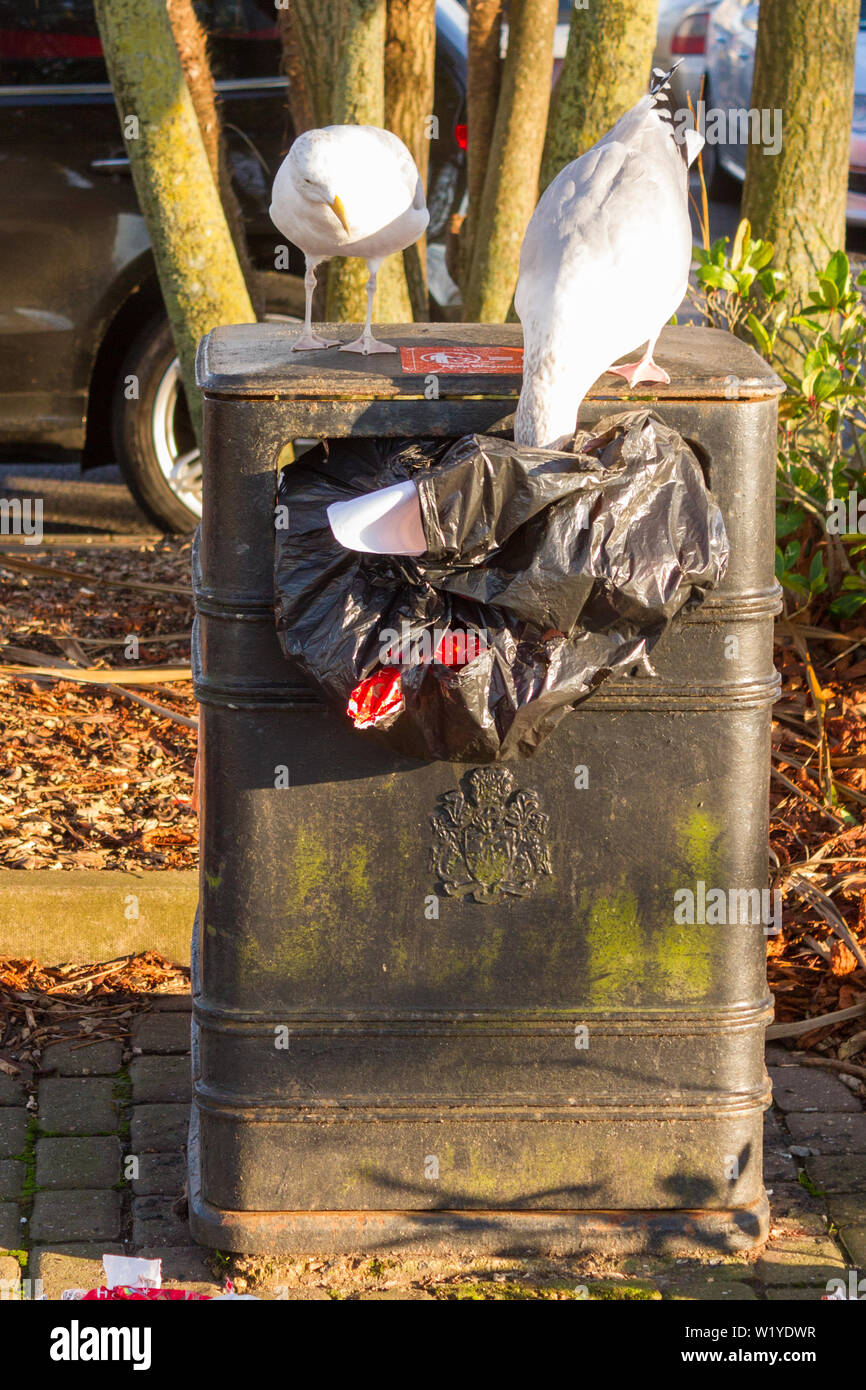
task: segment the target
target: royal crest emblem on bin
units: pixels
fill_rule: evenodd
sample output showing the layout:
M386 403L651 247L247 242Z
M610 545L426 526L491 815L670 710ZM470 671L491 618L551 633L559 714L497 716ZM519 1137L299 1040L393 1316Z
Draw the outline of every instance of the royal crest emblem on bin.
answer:
M533 891L541 875L551 875L552 869L546 840L549 818L541 809L537 793L519 790L509 769L488 767L471 770L461 780L463 790L455 789L442 795L440 809L430 818L434 834L433 865L445 894L482 903L493 902L501 896L526 897Z

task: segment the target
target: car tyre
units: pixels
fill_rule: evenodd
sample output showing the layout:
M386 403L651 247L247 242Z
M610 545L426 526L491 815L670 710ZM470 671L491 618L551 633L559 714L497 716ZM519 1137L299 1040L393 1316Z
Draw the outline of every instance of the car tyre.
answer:
M201 470L199 453L188 411L169 322L161 316L151 320L134 339L124 359L112 402L112 432L115 454L128 487L143 511L161 529L168 532L190 532L201 518Z

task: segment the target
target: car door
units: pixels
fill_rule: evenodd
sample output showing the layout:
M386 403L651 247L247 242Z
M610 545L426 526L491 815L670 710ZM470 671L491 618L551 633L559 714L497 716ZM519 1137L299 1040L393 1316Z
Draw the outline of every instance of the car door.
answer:
M123 144L90 0L0 0L0 299L0 446L30 443L58 457L58 451L76 450L83 441L87 386L103 327L121 293L124 268L149 245L130 180L122 176Z
M724 164L744 176L746 160L746 146L743 142L749 125L745 117L735 114L750 110L759 5L756 0L729 0L714 13L713 21L715 38L711 79L713 105L726 112L726 138L720 143L720 154Z

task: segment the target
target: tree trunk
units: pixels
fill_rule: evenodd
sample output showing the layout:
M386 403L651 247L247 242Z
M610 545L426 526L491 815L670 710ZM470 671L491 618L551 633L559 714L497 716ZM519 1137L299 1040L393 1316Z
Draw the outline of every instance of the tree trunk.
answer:
M770 240L776 248L775 266L787 273L794 296L801 297L814 283L832 251L845 246L845 216L860 0L837 0L820 8L819 21L812 0L763 0L760 10L751 106L782 123L781 149L774 156L761 143L748 144L742 215L750 220L754 235Z
M492 142L475 233L475 244L465 297L465 314L469 321L504 322L507 316L517 279L521 241L537 200L538 180L549 103L553 56L553 40L558 8L557 0L511 0L509 7L509 38Z
M543 157L540 183L542 192L563 167L591 147L648 89L658 22L658 0L592 0L586 8L572 10L567 51L552 100L552 108Z
M186 80L199 123L211 171L218 188L239 261L251 299L257 311L261 312L262 306L258 301L254 271L249 254L241 208L234 188L207 49L207 36L196 15L191 0L166 0L171 25Z
M195 384L194 359L199 338L216 325L256 321L254 313L180 60L164 0L96 0L96 14L139 203L149 232L162 293L172 327L193 424L200 438L202 400Z
M285 0L276 10L282 50L282 67L288 82L288 103L295 135L328 121L317 121L310 85L313 79L312 65L303 53L293 10L289 6L289 0Z
M332 96L331 123L365 124L383 127L385 120L384 78L386 21L386 0L340 0L342 26L339 46L328 54L327 61L333 68L336 54L336 72ZM366 311L367 270L364 262L356 258L334 258L329 265L327 301L327 321L363 322ZM411 320L411 310L401 256L388 256L379 273L374 309L375 319L381 322ZM319 18L323 12L321 0L295 0L296 13L309 8ZM325 13L335 9L337 0L329 0Z
M430 143L435 133L431 124L434 103L435 25L436 0L387 0L387 17L385 51L385 126L403 140L415 160L423 185L427 189ZM415 320L426 320L429 316L426 280L426 242L423 236L404 253L404 265Z
M472 259L475 226L479 214L489 153L491 148L502 74L501 35L504 0L469 0L467 92L467 121L468 125L467 178L468 210L466 220L460 231L459 267L461 284L465 282Z

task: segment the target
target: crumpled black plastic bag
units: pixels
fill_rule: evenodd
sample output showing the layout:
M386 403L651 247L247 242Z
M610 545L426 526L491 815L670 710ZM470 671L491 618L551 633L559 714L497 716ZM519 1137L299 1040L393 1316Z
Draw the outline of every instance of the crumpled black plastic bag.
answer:
M401 668L405 709L377 729L399 751L423 759L481 762L533 753L570 707L586 698L612 671L624 672L643 660L681 608L697 604L724 576L729 551L723 521L690 445L647 409L606 417L594 435L578 433L571 453L519 446L504 437L469 435L455 441L347 439L320 446L280 472L277 503L287 506L288 525L276 530L275 591L277 627L283 650L344 711L352 690L394 656L393 632L412 642L435 629L484 633L485 650L459 668L431 660ZM420 557L390 557L347 551L335 540L327 521L326 506L410 478L417 483L428 550Z

